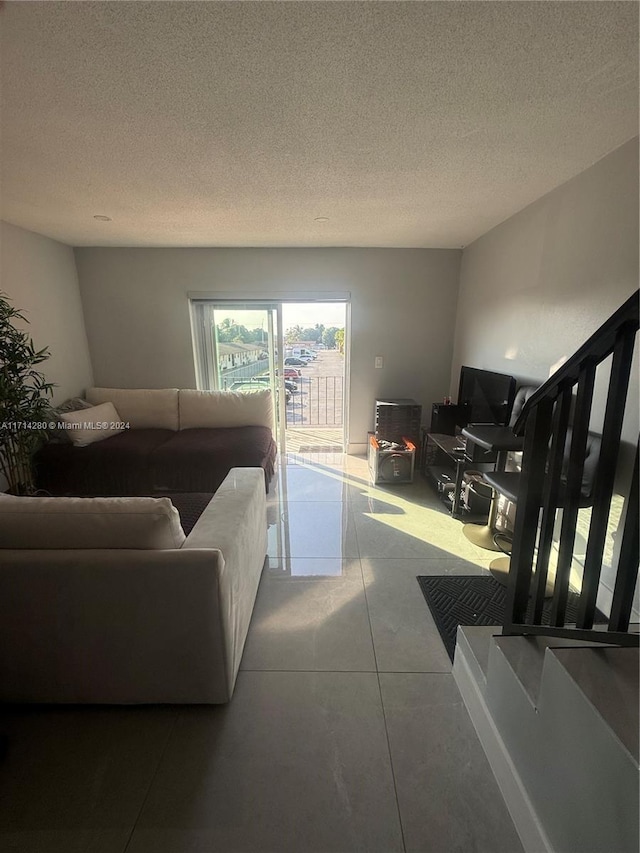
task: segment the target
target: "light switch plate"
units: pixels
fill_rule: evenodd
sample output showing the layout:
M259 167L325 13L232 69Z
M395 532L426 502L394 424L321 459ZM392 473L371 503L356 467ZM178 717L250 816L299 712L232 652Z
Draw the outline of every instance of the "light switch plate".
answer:
M383 368L383 357L381 356L376 356L375 359L375 369L379 369Z

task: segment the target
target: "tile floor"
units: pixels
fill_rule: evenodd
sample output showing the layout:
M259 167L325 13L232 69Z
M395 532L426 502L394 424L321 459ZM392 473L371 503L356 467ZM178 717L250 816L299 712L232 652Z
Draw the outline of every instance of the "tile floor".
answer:
M371 486L364 458L315 454L286 458L269 497L269 551L233 700L228 706L6 708L0 727L9 737L8 753L0 767L0 850L24 853L285 853L329 853L423 851L430 853L521 853L521 845L451 674L451 666L414 576L418 574L482 573L494 555L469 544L420 475L413 484L386 488Z

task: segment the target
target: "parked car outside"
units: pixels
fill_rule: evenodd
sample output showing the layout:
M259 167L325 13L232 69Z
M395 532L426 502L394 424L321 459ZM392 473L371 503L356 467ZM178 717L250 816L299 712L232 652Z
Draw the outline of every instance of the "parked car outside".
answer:
M284 367L284 375L285 379L293 380L294 381L301 377L301 372L299 369L292 367Z
M303 367L307 366L307 362L300 358L294 357L288 357L284 359L284 365L287 366Z
M291 356L300 358L308 360L312 360L317 357L315 353L311 350L305 347L294 347L291 351Z
M296 391L298 387L296 383L290 380L284 379L284 385L286 390L292 392L292 393ZM262 383L268 384L270 382L270 378L268 374L264 375L260 375L253 377L251 381L258 381Z
M261 381L256 381L258 377L253 377L252 379L246 380L237 380L231 385L229 390L233 391L246 392L260 390L260 391L264 390L265 383ZM289 403L292 397L292 393L287 389L285 388L286 403Z

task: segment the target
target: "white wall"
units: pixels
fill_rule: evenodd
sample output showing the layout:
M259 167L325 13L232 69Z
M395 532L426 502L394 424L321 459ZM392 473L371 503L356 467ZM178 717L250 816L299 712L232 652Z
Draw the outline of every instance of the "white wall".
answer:
M461 364L505 372L523 380L544 381L558 362L572 354L638 287L638 141L637 137L556 190L541 198L467 247L463 254L451 378L451 395L456 393ZM626 409L616 492L620 496L627 494L639 425L638 342ZM621 537L614 535L624 500L614 498L598 605L606 609ZM607 364L599 371L591 426L595 431L601 429L608 375ZM583 544L579 522L577 547Z
M523 380L544 381L554 366L571 355L638 287L638 141L637 137L570 181L540 199L495 228L466 248L463 253L450 391L456 395L461 364L505 372ZM623 437L634 445L638 434L638 384L635 370ZM602 392L595 401L594 428L598 423L605 404Z
M96 384L112 387L195 387L195 380L187 292L215 291L267 297L280 292L350 292L352 302L350 444L365 443L367 431L373 428L375 399L380 396L414 397L424 407L423 420L429 421L431 404L448 393L461 251L409 249L180 249L79 248L75 251ZM374 369L374 356L384 356L384 369Z
M14 306L22 311L29 322L22 325L32 338L37 350L49 346L51 357L39 367L48 380L56 384L51 402L58 404L70 397L82 394L85 388L93 383L92 373L73 252L71 248L46 237L0 221L0 289L9 296ZM6 488L5 478L0 477L0 491Z
M23 311L30 324L25 327L37 348L49 347L51 356L40 368L48 380L55 383L53 402L60 403L72 396L82 394L85 388L93 384L93 379L74 257L72 248L51 239L0 221L0 268L2 281L1 288L11 299L13 305Z

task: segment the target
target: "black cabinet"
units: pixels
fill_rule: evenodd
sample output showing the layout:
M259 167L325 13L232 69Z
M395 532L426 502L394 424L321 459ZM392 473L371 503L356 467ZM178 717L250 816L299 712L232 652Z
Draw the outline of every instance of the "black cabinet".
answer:
M376 399L375 426L375 438L397 443L402 443L406 439L412 442L417 449L419 445L422 406L413 399L408 398Z

